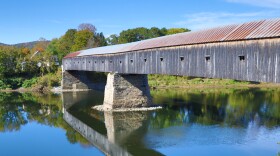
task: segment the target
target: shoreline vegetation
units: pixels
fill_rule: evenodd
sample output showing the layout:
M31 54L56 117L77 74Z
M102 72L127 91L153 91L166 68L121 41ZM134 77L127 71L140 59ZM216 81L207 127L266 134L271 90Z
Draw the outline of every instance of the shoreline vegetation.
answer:
M148 75L148 82L151 90L166 89L221 89L234 88L232 89L266 88L280 88L280 84L268 83L263 83L243 81L228 79L219 79L203 78L199 78L182 76L158 75ZM55 75L42 77L35 81L34 79L28 80L30 84L24 86L28 86L30 87L22 87L13 89L11 88L0 89L0 92L40 92L44 93L53 92L65 92L63 91L70 92L74 90L62 90L60 85L59 85L62 78L61 76L61 72L58 72L59 75ZM104 79L98 81L106 81L106 77L98 75ZM85 90L75 90L77 91L87 91ZM53 76L55 78L49 78Z

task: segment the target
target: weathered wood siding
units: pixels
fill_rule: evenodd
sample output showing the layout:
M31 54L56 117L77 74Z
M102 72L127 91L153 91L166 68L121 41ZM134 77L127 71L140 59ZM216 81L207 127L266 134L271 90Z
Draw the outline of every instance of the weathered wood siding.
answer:
M279 69L280 63L280 41L279 37L274 39L250 40L242 41L215 43L201 44L164 48L160 48L147 50L113 54L107 55L99 55L83 57L68 58L63 60L63 66L65 70L78 70L104 72L115 72L129 74L155 74L178 75L182 75L198 77L219 78L226 78L240 80L264 82L271 82L280 83L280 73ZM241 60L239 59L244 56L246 60ZM206 57L210 57L210 60L206 61Z

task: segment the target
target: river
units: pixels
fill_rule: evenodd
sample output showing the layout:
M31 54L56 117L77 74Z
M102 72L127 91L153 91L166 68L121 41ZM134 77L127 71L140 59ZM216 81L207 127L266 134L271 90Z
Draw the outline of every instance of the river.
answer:
M185 90L179 89L152 90L153 103L163 106L164 109L145 112L99 112L91 109L94 105L102 105L104 93L99 91L53 94L9 93L0 92L0 142L1 156L35 155L46 156L66 155L71 156L106 155L142 155L146 156L167 155L225 155L280 156L280 89L190 89Z

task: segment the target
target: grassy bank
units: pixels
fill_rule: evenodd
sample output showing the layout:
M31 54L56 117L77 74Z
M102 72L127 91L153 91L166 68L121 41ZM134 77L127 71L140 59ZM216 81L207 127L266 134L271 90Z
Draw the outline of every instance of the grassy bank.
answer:
M229 79L220 79L202 78L198 78L183 76L179 76L159 75L150 75L148 76L149 86L152 88L194 88L215 87L280 87L280 85L276 84L268 83L259 83L255 82L241 81Z
M280 87L280 84L264 83L258 83L254 82L242 81L227 79L220 79L200 78L196 78L184 76L157 75L149 75L148 78L149 85L152 89L161 88L224 88L257 87ZM38 77L21 77L11 78L3 80L0 80L0 90L9 91L39 91L48 92L54 87L60 86L60 83L62 79L61 75L61 70L59 70L55 73L51 73ZM86 76L95 82L106 82L106 74L102 73L90 73Z

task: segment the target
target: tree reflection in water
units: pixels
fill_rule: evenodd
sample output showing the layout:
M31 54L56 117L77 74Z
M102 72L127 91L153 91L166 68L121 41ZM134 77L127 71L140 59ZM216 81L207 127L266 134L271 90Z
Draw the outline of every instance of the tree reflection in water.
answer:
M61 128L65 130L69 142L74 143L79 143L86 146L91 146L90 142L80 134L64 121L63 114L67 109L73 116L93 130L107 137L110 142L119 146L134 155L140 154L144 154L162 155L146 142L147 134L152 130L160 130L178 126L199 125L208 126L217 125L221 127L238 128L259 127L263 126L269 129L277 128L280 124L280 90L262 89L219 89L215 90L155 90L151 91L154 103L165 107L161 110L145 112L107 113L98 112L91 109L92 106L102 104L103 100L103 92L97 92L65 93L61 95L49 94L45 95L41 94L17 93L0 93L0 132L19 131L22 126L32 121L45 125Z
M168 90L162 90L152 91L152 95L156 104L164 104L165 109L155 112L151 121L151 125L155 128L165 128L167 127L193 123L198 123L204 125L213 125L217 124L227 126L239 126L246 127L253 122L259 125L263 125L269 128L272 128L280 125L280 90L250 89L232 89L228 90L184 90L180 91Z
M160 90L152 91L152 95L154 99L154 103L164 106L164 109L155 111L143 112L117 112L111 113L107 112L103 114L90 109L93 105L102 104L103 97L98 95L87 96L87 98L82 100L78 104L71 107L70 112L85 123L100 132L102 132L108 136L109 141L127 149L129 153L136 155L139 153L143 154L145 152L159 155L161 154L151 149L155 147L146 142L145 138L149 132L149 130L160 129L166 129L170 127L197 124L206 126L217 125L224 127L235 127L244 128L252 126L265 126L268 128L278 127L280 122L279 114L280 102L278 95L280 92L279 90L247 89L231 89L227 90ZM92 122L97 119L102 120L105 124L106 128L98 128L100 124L94 123ZM242 133L235 141L239 141L246 134ZM73 99L69 101L77 101ZM224 135L219 136L223 137Z
M67 138L68 138L69 142L74 143L80 143L84 145L88 146L87 140L83 138L80 134L73 129L64 121L62 111L62 101L60 95L51 94L27 93L8 93L0 92L0 132L20 131L21 127L29 122L33 122L34 121L41 124L51 126L57 127L65 129Z

